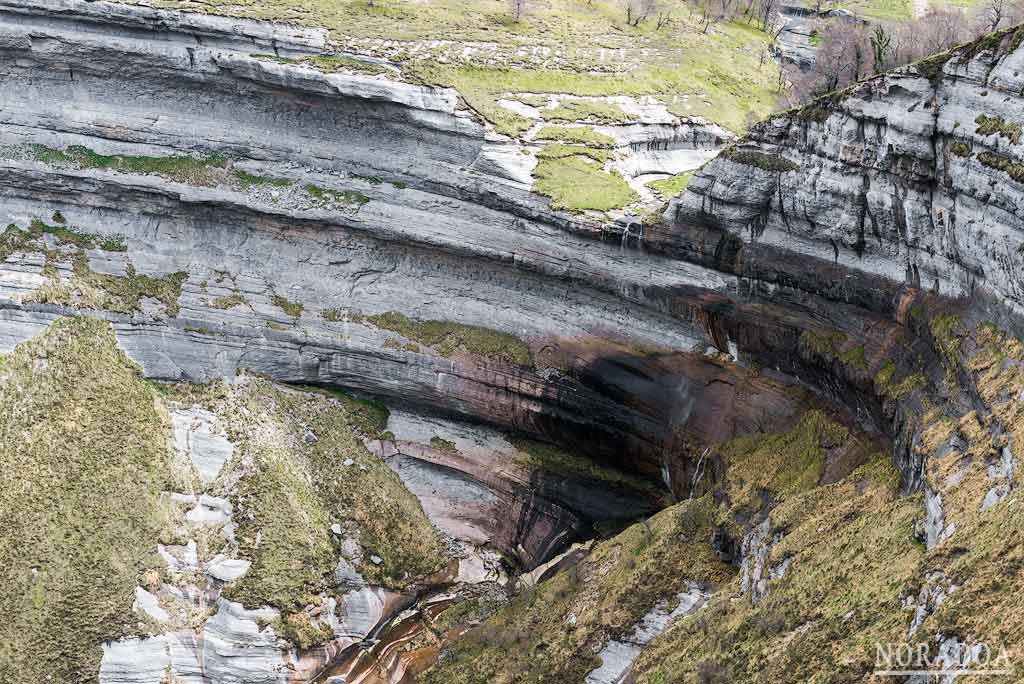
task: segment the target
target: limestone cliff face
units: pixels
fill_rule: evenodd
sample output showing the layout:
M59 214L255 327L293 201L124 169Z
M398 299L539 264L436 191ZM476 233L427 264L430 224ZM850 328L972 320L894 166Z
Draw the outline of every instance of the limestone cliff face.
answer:
M191 383L229 379L229 397L256 376L280 383L346 389L380 398L393 412L356 450L386 463L448 542L445 569L408 587L350 573L341 560L358 556L364 576L389 557L338 548L336 585L323 586L316 605L289 606L286 614L226 591L252 555L231 521L246 498L232 475L215 502L207 486L165 493L187 518L175 535L200 534L206 515L218 515L226 553L199 557L183 538L165 548L179 584L153 579L135 609L164 624L149 640L106 644L101 671L103 682L156 681L169 668L179 681L307 681L338 675L353 681L404 681L433 664L446 640L464 635L468 622L423 628L454 601L506 582L507 574L537 568L598 523L645 515L674 497L690 502L663 517L640 593L608 580L599 593L629 606L615 626L583 619L587 642L556 648L576 679L656 675L631 664L673 617L715 601L733 565L749 568L742 592L764 600L774 579L801 576L801 563L771 555L791 542L769 520L775 504L793 491L754 487L765 459L812 464L792 478L809 489L840 482L854 494L889 499L888 481L865 488L853 474L875 453L893 454L903 494L926 491L926 503L898 498L901 525L921 509L921 540L936 548L979 523L967 513L997 508L1010 492L1024 426L1019 414L1024 261L1022 65L1019 33L1002 34L769 120L702 169L661 220L559 212L531 189L538 148L497 134L448 90L403 80L392 64L355 57L316 67L329 45L323 31L78 0L0 0L0 221L10 226L0 237L0 353L85 315L108 322L119 348L150 379ZM732 136L715 125L650 116L634 124L606 127L616 164L641 176L671 152L711 154ZM232 450L212 435L248 426L249 408L224 416L222 399L196 402L187 390L169 405L198 475ZM285 434L306 479L319 486L316 443L326 435L289 414L249 440ZM975 465L992 474L977 504L934 471L946 456L969 449ZM557 594L569 621L578 580L563 575ZM724 524L714 505L742 498L746 507ZM647 549L651 529L636 525L622 538ZM587 554L578 550L541 571L555 574ZM596 556L609 568L619 562L614 541ZM741 441L762 432L776 435L767 448ZM914 625L928 624L937 583ZM988 357L997 338L1012 351L997 361ZM679 558L677 539L686 534L694 555ZM605 669L578 654L601 652L609 659ZM289 390L273 385L274 400L290 407ZM312 526L335 546L345 534ZM662 587L666 557L680 570ZM317 647L294 649L311 628Z
M1019 32L1008 31L891 74L873 78L802 109L778 115L757 126L746 140L697 174L686 192L673 202L668 214L679 226L704 225L728 231L754 250L796 252L843 268L845 281L876 275L892 282L954 299L981 294L1019 315L1024 305L1024 224L1022 220L1021 128L1024 51L1019 49ZM877 310L891 309L892 302L868 302ZM845 299L856 299L858 286L854 284Z

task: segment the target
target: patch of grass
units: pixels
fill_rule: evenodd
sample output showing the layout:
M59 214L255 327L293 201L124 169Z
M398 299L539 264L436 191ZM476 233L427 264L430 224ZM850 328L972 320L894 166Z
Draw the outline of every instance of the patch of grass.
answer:
M1003 172L1007 174L1014 180L1024 184L1024 164L1017 163L1004 156L985 151L978 154L977 159L984 165Z
M289 641L300 649L308 649L328 643L334 638L334 631L328 622L314 624L306 612L296 612L274 620L270 624L276 635Z
M601 664L594 654L607 639L628 634L640 618L659 603L669 602L691 582L723 583L733 576L734 569L717 558L710 548L714 511L709 496L671 507L601 543L577 567L567 570L523 593L456 642L445 659L422 677L425 684L481 684L485 682L582 682L589 671Z
M959 355L962 335L959 317L954 315L937 315L929 321L929 327L936 349L946 369L946 381L951 384L956 381L956 376L959 365Z
M324 73L332 73L343 72L361 75L374 76L394 73L393 70L379 64L343 55L316 55L295 59L269 54L258 53L251 56L258 59L286 64L305 65L310 66Z
M754 512L763 506L762 492L777 502L816 487L824 472L826 452L847 447L850 434L846 428L836 423L823 413L815 410L807 412L793 428L785 432L749 435L737 438L720 446L719 451L726 460L728 477L727 492L735 512Z
M552 199L552 208L578 212L589 210L604 211L621 208L638 200L638 196L619 173L605 171L600 163L583 155L553 159L541 159L533 171L534 191Z
M604 125L629 123L632 119L624 112L620 106L614 103L591 100L583 100L563 99L556 107L542 110L541 115L543 119L551 121L559 121L571 123L581 121L586 121Z
M765 171L783 173L798 170L799 165L780 156L765 153L754 150L741 150L735 147L728 147L721 152L721 157L739 164L755 167Z
M771 549L767 563L773 567L787 558L789 563L784 577L770 582L768 595L755 605L748 600L735 600L741 584L737 579L718 592L698 615L681 621L650 644L638 657L633 669L639 684L674 682L746 682L752 684L819 681L822 672L842 672L840 681L867 681L876 667L875 643L904 643L911 614L903 608L902 599L917 589L924 552L911 533L921 505L919 497L897 497L899 477L888 458L880 454L837 484L816 487L790 497L771 513L772 526L782 537ZM756 460L747 469L757 468Z
M360 192L351 190L338 190L326 188L312 184L307 184L304 189L313 199L322 204L335 206L339 205L345 208L357 210L370 201L369 197Z
M338 322L346 320L346 313L341 309L335 308L323 309L320 314L323 319L330 322Z
M451 455L458 455L459 451L455 443L438 436L433 436L430 440L430 444L433 448Z
M827 361L837 360L845 366L864 372L868 372L868 365L863 345L847 345L847 336L842 332L831 330L809 330L802 331L799 342L801 350L806 354L819 357Z
M160 533L158 509L161 490L166 486L169 462L164 424L138 367L125 357L107 323L82 317L57 320L43 335L18 346L11 354L0 358L3 380L0 385L0 554L5 580L0 588L0 668L9 682L96 682L102 653L100 643L134 634L139 619L131 611L135 590L146 571L162 563L154 552Z
M542 127L535 136L535 140L542 141L557 141L566 143L582 145L593 148L611 148L615 146L615 139L610 136L596 131L592 128L584 126L556 126L551 125Z
M42 250L43 246L38 244L32 247L31 243L47 235L54 237L59 245L70 245L83 249L100 249L104 251L121 252L128 251L123 236L115 235L105 235L83 232L67 225L61 214L61 221L55 221L56 225L50 225L38 219L34 219L30 222L29 229L22 235L17 235L18 227L13 224L8 226L5 238L0 238L0 244L17 245L23 250ZM58 211L55 216L59 215Z
M971 148L968 143L961 141L955 141L950 144L950 151L958 157L967 158L971 156Z
M925 384L924 376L920 373L913 373L897 381L895 380L896 366L890 359L884 363L874 377L874 384L876 389L881 395L897 401L904 399L912 392Z
M990 117L984 114L980 114L975 121L977 125L976 132L978 135L987 136L996 134L1006 138L1015 145L1021 143L1022 127L1019 123L1008 122L1000 117Z
M419 503L382 459L365 450L358 426L365 418L355 414L367 405L347 398L338 400L324 394L286 391L262 379L248 379L237 398L225 409L237 454L226 467L240 475L234 499L240 548L254 562L248 573L230 588L231 596L250 606L271 604L285 611L284 619L309 605L318 605L320 595L331 590L339 552L329 526L340 523L345 537L355 539L363 553L356 561L357 569L370 583L401 590L437 571L447 559L439 536L428 520ZM369 561L372 554L382 559L380 565Z
M62 281L58 271L51 265L44 269L44 275L48 275L48 281L31 296L34 301L84 308L101 309L122 313L141 312L143 300L148 298L160 302L169 316L178 314L182 286L189 276L186 272L177 272L161 276L151 276L137 273L132 265L128 265L124 276L97 273L90 268L85 252L79 251L72 259L72 278L67 282Z
M385 404L375 400L357 397L346 391L338 388L306 386L304 390L324 394L341 403L345 410L350 427L362 436L372 439L383 439L390 414Z
M244 297L238 292L234 292L231 294L216 298L211 302L211 306L216 309L225 310L242 305L247 303Z
M897 21L910 19L913 15L913 8L911 0L842 0L835 6L846 9L866 19L877 21Z
M582 145L550 144L543 147L537 154L538 159L562 159L567 157L580 156L585 156L603 165L609 159L609 153L608 149L580 146Z
M669 199L680 195L686 188L693 174L691 171L676 174L668 178L654 180L647 183L648 186L664 199Z
M35 160L53 164L68 164L81 169L105 169L123 173L146 175L150 174L157 175L176 181L196 185L215 185L220 179L219 171L227 167L227 158L215 155L199 158L188 156L151 157L147 156L102 155L84 146L71 146L62 151L35 144L32 149Z
M444 357L449 357L460 351L480 356L492 360L532 367L533 363L530 349L522 340L510 334L476 326L471 326L449 321L411 319L397 312L388 312L381 314L364 317L365 321L379 328L394 332L408 339L430 347Z
M285 314L292 318L297 319L301 316L304 310L304 305L300 302L290 300L285 297L275 293L271 297L271 303L285 312Z
M292 181L286 179L263 176L252 174L240 169L236 169L232 173L244 190L247 190L256 187L267 186L271 187L284 188L292 185Z

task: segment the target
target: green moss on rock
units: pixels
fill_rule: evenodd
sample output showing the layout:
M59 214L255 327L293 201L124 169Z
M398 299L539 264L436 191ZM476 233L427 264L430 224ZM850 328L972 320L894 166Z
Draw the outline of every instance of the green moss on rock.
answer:
M638 196L618 172L604 170L603 164L581 155L554 159L542 157L533 172L534 191L551 198L553 208L577 212L589 210L596 211L606 211L622 208L638 200Z
M737 513L755 511L763 506L763 494L769 495L773 500L780 501L816 486L824 473L827 450L842 447L850 436L849 431L820 411L814 410L806 412L794 427L784 432L743 436L721 445L718 450L726 460L728 484L727 491L733 508Z
M950 144L950 151L955 155L962 158L967 158L971 156L971 148L966 142L960 141L955 141Z
M615 103L590 100L583 100L567 99L561 101L558 106L540 111L542 118L549 121L562 121L566 122L589 121L600 124L624 124L630 122L631 118Z
M363 205L367 204L370 200L366 195L360 192L352 190L337 190L329 188L325 188L314 184L307 184L305 187L306 192L316 201L321 204L328 205L337 206L358 211Z
M157 512L168 461L165 427L138 368L123 355L107 323L87 318L59 319L42 336L18 346L11 355L1 358L0 405L0 556L5 581L0 589L0 668L7 682L91 683L97 681L102 642L132 634L138 619L131 613L134 591L145 571L161 562L154 554L160 531Z
M228 163L226 158L218 155L195 157L182 155L161 157L117 155L103 155L83 146L71 146L61 150L34 144L32 148L33 157L38 161L53 164L66 164L82 169L105 169L123 173L159 175L175 181L197 185L213 185L217 183Z
M535 140L542 141L554 141L572 144L577 144L597 148L611 148L615 146L615 139L586 126L563 126L549 125L541 128L535 136Z
M178 272L160 276L151 276L137 273L132 265L128 265L124 276L99 273L92 271L85 253L80 251L73 258L72 278L66 282L61 279L57 270L51 266L43 271L49 280L31 297L36 301L47 303L127 313L141 311L143 300L147 298L156 300L163 304L168 315L175 316L179 310L178 300L181 294L181 287L188 277L187 272Z
M773 684L777 682L866 681L876 668L875 643L905 643L910 616L901 601L916 588L925 550L913 539L913 527L921 506L919 497L896 497L898 475L885 456L880 455L837 484L816 487L790 497L771 514L772 526L782 537L772 548L767 562L771 568L786 560L788 564L784 577L771 581L767 596L754 605L748 598L736 600L741 586L738 580L720 590L699 614L683 620L646 647L633 667L639 684L663 684L667 682L746 682L752 684Z
M974 120L977 125L976 134L983 136L987 136L996 134L1004 137L1014 144L1019 144L1021 140L1022 130L1021 124L1017 123L1009 122L1000 117L990 117L984 114L981 114Z
M481 356L492 360L532 367L532 355L526 343L512 335L482 327L466 325L449 321L411 319L397 312L388 312L381 314L363 317L365 321L379 328L394 332L408 339L430 347L446 358L460 351Z
M1024 183L1024 164L1015 163L1007 157L987 151L979 153L977 158L983 165L1003 172L1009 175L1014 180L1018 182Z
M271 303L282 310L289 316L296 319L300 317L304 310L304 305L300 302L290 300L285 297L275 293L271 297Z
M728 147L721 152L721 157L739 164L755 167L765 171L782 173L794 171L800 168L799 165L779 155L769 154L754 150L742 150L735 147Z
M358 570L372 583L400 590L439 570L447 559L440 538L416 499L384 461L367 450L356 427L362 420L354 403L317 393L288 391L262 379L247 379L237 398L225 408L237 454L227 467L239 477L233 497L238 525L237 535L242 552L253 561L248 573L228 589L231 596L249 606L272 605L281 609L297 629L302 618L290 618L308 605L318 605L321 594L332 592L334 571L338 561L340 539L331 532L331 525L341 525L342 535L357 541L362 557L355 559ZM304 639L310 635L298 630L295 638ZM380 563L369 562L371 554L379 557Z
M661 196L666 199L672 198L679 195L686 189L694 172L683 172L667 178L661 179L648 182L647 185Z

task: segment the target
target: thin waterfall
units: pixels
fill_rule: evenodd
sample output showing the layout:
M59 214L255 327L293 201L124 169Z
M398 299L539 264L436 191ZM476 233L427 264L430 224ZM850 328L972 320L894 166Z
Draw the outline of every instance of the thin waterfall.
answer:
M691 480L691 490L689 495L689 499L693 499L698 485L703 476L705 468L704 463L710 451L710 446L704 450L699 458L695 471Z

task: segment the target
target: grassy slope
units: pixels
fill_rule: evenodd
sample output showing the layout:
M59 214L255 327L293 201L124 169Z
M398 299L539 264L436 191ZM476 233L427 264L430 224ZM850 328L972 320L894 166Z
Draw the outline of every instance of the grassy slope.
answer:
M449 657L425 677L425 684L505 684L513 682L582 682L586 674L599 664L594 654L608 638L628 634L639 619L662 600L669 600L687 587L688 581L727 582L734 570L715 556L709 545L714 508L708 496L667 508L642 524L634 525L615 537L598 545L588 559L572 571L564 572L523 594L459 641Z
M520 22L509 21L506 3L499 0L377 0L371 8L365 0L247 0L199 2L156 0L158 6L222 13L234 16L279 20L329 28L336 40L348 37L413 41L448 40L494 43L500 55L496 64L479 62L458 67L434 61L429 53L417 57L421 68L417 70L426 80L456 86L471 106L507 131L518 131L517 121L493 102L501 92L545 92L584 95L655 94L676 114L705 116L734 130L744 129L749 113L759 118L775 108L777 69L770 59L762 66L759 59L766 42L765 35L742 22L718 25L708 34L701 33L686 8L675 9L672 24L658 32L652 19L637 28L626 26L622 5L614 0L553 0L544 4L527 4L527 13ZM556 69L543 68L533 57L535 47L562 54ZM601 49L629 49L625 57L601 59Z
M101 655L99 642L125 635L136 621L131 612L134 590L144 569L159 561L155 555L158 532L158 503L167 465L166 430L137 368L124 357L106 323L85 318L58 321L42 336L19 346L10 356L0 358L0 562L5 580L0 588L0 680L7 682L90 682L95 681Z
M600 544L578 571L563 572L509 605L455 644L451 655L427 677L428 684L539 681L580 682L598 664L592 654L609 638L629 632L633 624L657 602L678 592L689 579L724 583L724 588L701 614L717 616L685 621L694 631L673 630L675 637L661 640L643 667L656 668L649 682L676 682L680 673L693 673L698 660L736 651L738 662L754 671L758 648L775 637L752 628L761 619L748 600L734 601L740 586L733 569L717 559L710 545L715 528L739 535L738 518L746 519L765 497L780 503L773 518L776 525L790 530L773 563L793 555L792 594L769 602L764 610L772 612L778 602L792 608L794 625L802 611L824 610L848 612L849 606L878 597L870 586L843 598L826 579L837 581L872 545L898 538L874 566L875 573L893 572L893 558L902 559L900 569L916 568L911 538L912 514L920 506L917 499L895 500L896 477L893 468L878 460L863 467L842 484L817 487L828 454L850 449L851 433L819 412L810 411L787 432L735 439L718 448L728 467L725 480L712 493L676 505ZM872 512L872 517L852 517L847 536L835 537L829 547L813 540L820 526L837 527L861 510ZM894 573L892 590L902 587L900 574ZM567 631L565 620L573 613L577 623ZM818 574L818 566L830 567L833 573ZM731 636L734 629L748 641Z
M250 572L229 590L232 596L249 606L274 605L287 613L320 600L315 597L330 587L339 551L329 528L336 522L365 549L359 569L370 582L399 589L439 569L445 560L441 541L416 500L384 462L367 451L358 433L372 433L382 428L366 406L348 397L332 398L329 394L289 392L261 379L251 379L240 388L219 393L216 388L199 393L199 401L223 415L238 449L219 482L237 484L219 494L231 496L238 508L238 538L243 553L254 561ZM370 555L379 556L380 564L370 563Z

